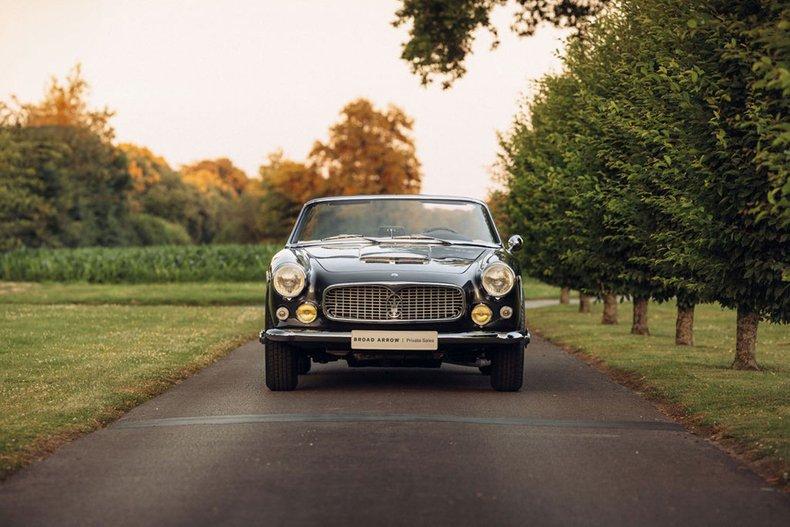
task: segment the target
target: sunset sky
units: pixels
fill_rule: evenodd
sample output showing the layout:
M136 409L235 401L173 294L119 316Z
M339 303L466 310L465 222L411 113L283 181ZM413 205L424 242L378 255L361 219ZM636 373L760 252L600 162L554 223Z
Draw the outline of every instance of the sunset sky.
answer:
M177 166L203 158L227 156L253 176L268 153L280 147L291 158L303 160L316 139L324 139L342 106L356 97L367 97L380 107L393 102L415 119L415 138L424 173L423 193L484 196L490 185L489 168L497 158L496 132L507 130L524 93L530 93L531 81L559 67L556 52L563 33L547 27L530 39L517 39L506 30L512 18L507 7L494 12L503 40L497 51L489 51L490 37L482 34L467 65L469 74L448 91L437 86L423 87L398 55L407 30L390 26L399 2L366 0L230 2L188 1L0 0L0 47L3 66L0 70L0 99L15 94L23 100L40 100L50 75L65 76L74 64L82 62L84 75L92 87L91 104L116 110L113 122L119 142L132 142L149 147Z

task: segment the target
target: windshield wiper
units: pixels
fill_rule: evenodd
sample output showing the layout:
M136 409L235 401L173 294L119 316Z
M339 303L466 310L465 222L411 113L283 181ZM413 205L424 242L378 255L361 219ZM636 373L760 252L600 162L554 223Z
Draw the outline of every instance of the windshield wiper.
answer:
M432 236L421 234L413 234L411 235L402 235L394 236L388 239L395 240L427 240L436 242L442 245L453 245L453 242L443 239Z
M321 242L326 241L348 239L363 239L369 241L373 243L379 243L379 240L374 238L362 235L356 234L339 234L320 239Z

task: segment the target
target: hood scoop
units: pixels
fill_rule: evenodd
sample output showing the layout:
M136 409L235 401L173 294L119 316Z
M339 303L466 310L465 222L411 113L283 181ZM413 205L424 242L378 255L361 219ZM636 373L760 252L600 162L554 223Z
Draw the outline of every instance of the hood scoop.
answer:
M418 265L427 263L430 259L429 255L423 255L411 253L405 253L393 252L391 253L384 253L364 254L360 256L360 261L367 263L392 264L414 264Z

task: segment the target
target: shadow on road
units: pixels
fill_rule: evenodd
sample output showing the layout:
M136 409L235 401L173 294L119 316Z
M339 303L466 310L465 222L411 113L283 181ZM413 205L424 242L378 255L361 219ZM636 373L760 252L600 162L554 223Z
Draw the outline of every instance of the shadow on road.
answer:
M436 390L465 392L474 391L491 391L488 377L481 374L477 369L452 366L444 366L440 368L410 368L372 367L356 368L333 365L318 367L308 375L300 377L299 391L336 391L363 390L390 391L394 389L432 391Z

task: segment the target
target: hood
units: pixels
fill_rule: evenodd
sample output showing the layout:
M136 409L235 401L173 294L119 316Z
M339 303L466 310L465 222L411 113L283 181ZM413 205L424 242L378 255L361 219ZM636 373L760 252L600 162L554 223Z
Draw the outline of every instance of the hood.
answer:
M483 247L433 245L424 243L414 244L383 244L377 245L341 244L329 244L299 248L311 259L327 271L336 273L349 272L372 271L391 272L396 270L411 271L438 272L462 274L485 252L491 250Z

